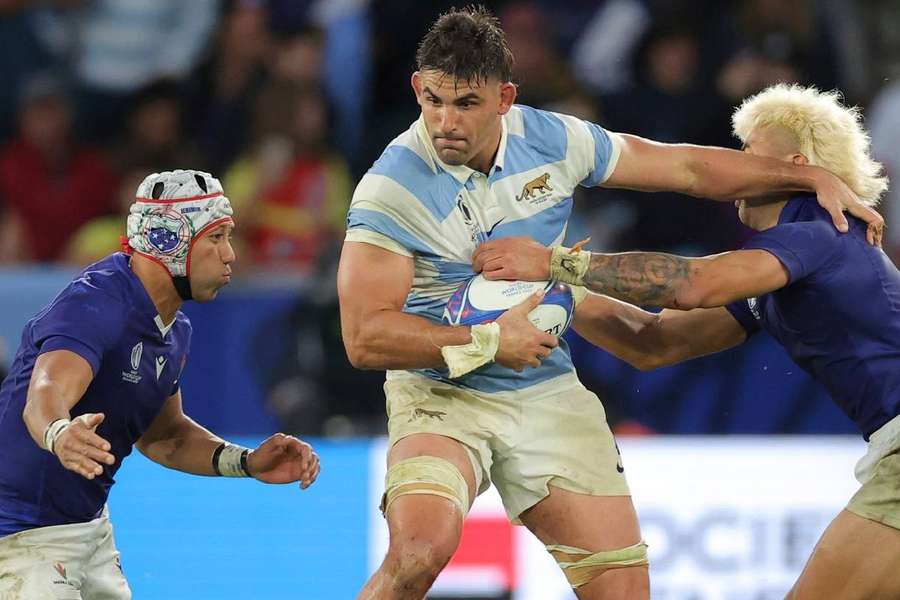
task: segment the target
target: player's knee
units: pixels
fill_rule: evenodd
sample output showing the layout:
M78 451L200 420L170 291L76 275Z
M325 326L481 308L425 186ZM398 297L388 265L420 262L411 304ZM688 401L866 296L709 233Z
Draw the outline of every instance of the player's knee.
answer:
M382 504L382 512L387 515L392 504L397 498L408 495L428 495L441 497L450 501L463 517L467 514L469 503L468 484L460 471L453 463L441 458L430 456L418 456L397 462L388 469L385 479L385 494Z
M458 532L455 536L445 535L433 535L425 537L403 536L396 536L391 541L386 561L387 569L392 575L396 586L405 589L418 589L427 590L450 560L458 545L459 540Z
M648 566L647 544L642 541L631 546L616 550L593 552L574 547L559 545L548 545L547 549L557 562L565 575L571 586L576 589L591 582L597 577L610 570L634 567Z

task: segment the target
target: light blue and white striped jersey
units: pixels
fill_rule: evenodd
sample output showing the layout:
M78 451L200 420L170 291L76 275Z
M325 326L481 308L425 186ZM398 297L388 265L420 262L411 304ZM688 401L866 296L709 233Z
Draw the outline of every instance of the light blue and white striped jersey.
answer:
M347 241L366 242L414 259L415 270L413 283L403 311L440 322L447 300L461 283L474 275L470 258L478 245L490 239L525 235L547 246L562 242L571 212L575 186L598 186L612 174L620 153L621 138L596 125L573 117L516 105L502 119L502 133L495 164L487 175L465 166L447 165L436 155L422 117L392 141L356 187L348 215ZM490 393L522 389L543 381L574 371L567 344L563 340L539 368L516 372L493 363L452 381L444 370L425 369L417 372L441 381Z

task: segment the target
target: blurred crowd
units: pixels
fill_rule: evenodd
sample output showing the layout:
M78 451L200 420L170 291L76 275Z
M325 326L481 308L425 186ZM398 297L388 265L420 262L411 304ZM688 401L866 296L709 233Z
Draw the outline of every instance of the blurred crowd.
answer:
M354 184L388 143L418 116L409 82L417 42L438 14L462 2L397 0L0 0L0 252L0 265L55 262L83 266L119 248L125 213L140 179L149 172L187 167L208 170L221 179L237 213L238 271L287 273L330 278ZM791 81L843 90L848 102L864 106L878 159L900 179L900 152L891 152L900 135L900 1L885 0L485 0L501 20L516 59L515 76L521 103L584 117L612 129L664 141L732 146L729 114L741 99L777 81ZM746 237L731 205L660 194L579 189L569 239L592 238L591 248L660 250L695 255L733 249ZM881 206L888 220L888 251L900 259L900 185ZM308 314L310 301L326 312L317 322L330 324L335 317L333 298L309 300L299 314ZM323 345L339 341L329 327Z

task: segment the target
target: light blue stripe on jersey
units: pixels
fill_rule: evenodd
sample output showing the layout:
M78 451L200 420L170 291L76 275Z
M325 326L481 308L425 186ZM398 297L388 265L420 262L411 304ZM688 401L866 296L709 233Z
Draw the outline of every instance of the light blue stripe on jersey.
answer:
M595 157L594 168L591 173L579 184L586 187L598 186L604 179L613 150L611 140L605 131L600 127L593 123L585 122L589 129L593 137L595 146Z
M348 214L347 221L347 229L363 228L386 236L398 242L412 252L416 252L428 255L435 255L434 250L399 224L391 217L381 212L368 209L351 208Z
M574 370L574 366L571 360L569 348L565 340L561 338L559 345L543 362L541 368L535 369L527 368L519 373L495 363L491 363L465 376L455 379L448 379L446 370L426 369L416 371L430 378L439 380L455 386L468 388L487 393L494 393L520 390L544 381Z
M448 283L465 281L474 276L475 274L470 263L458 263L447 261L442 261L436 260L432 262L438 271L437 279L442 282Z
M567 157L568 137L564 123L554 114L524 106L517 105L523 117L524 136L508 134L503 169L494 173L490 179L491 184L502 178L524 172L547 164L562 161Z
M403 312L404 312L428 318L435 322L441 322L443 317L443 313L447 303L447 299L421 297L411 292L407 297Z
M562 234L570 217L573 204L573 199L569 197L542 211L523 219L497 225L491 237L496 238L519 236L525 236L530 237L542 244L548 246L555 242L560 234Z
M415 198L425 206L438 222L442 222L456 207L456 196L463 185L450 174L443 171L434 172L431 167L412 149L401 145L393 145L388 147L368 172L390 178L410 192Z

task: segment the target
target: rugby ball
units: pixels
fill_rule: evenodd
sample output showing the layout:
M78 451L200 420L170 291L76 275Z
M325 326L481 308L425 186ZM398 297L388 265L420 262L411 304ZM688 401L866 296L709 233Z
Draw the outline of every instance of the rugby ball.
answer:
M524 281L488 280L479 274L462 284L450 298L444 312L443 320L450 325L472 325L490 322L498 318L507 310L527 299L532 294L544 290L542 303L529 313L529 319L537 328L557 336L562 335L570 325L574 309L574 299L570 287L566 284L553 281L530 282Z

